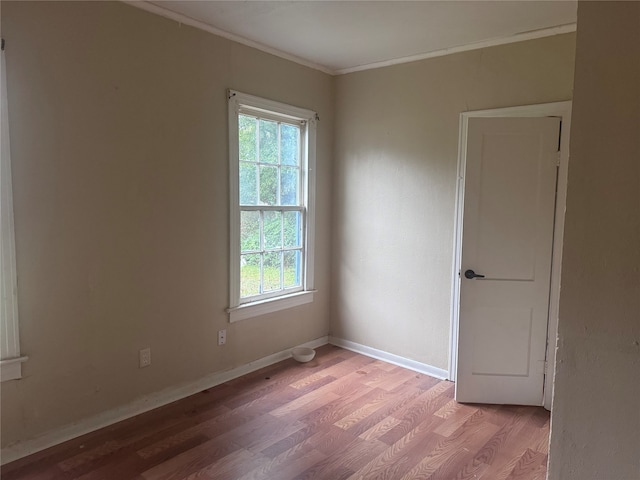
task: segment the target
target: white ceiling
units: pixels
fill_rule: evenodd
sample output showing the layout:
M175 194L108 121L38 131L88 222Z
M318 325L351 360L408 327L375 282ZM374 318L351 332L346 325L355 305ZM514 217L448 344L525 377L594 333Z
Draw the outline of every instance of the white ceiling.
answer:
M144 2L129 2L134 5L293 60L333 74L344 73L448 53L571 31L575 28L577 5L575 1L306 1L207 1L155 0Z

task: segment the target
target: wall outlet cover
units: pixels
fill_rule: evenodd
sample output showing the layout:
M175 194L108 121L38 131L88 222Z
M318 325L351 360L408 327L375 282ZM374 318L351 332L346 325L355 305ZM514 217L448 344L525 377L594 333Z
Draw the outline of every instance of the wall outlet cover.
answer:
M151 365L151 351L149 346L148 348L142 349L139 352L139 368L142 368L147 367Z

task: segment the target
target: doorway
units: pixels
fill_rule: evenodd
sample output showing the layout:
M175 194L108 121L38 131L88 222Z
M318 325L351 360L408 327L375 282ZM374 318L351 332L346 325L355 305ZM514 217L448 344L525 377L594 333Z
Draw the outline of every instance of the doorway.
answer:
M462 377L458 380L458 360L461 353L470 355L468 341L465 352L460 351L460 319L461 281L471 282L479 280L464 278L462 255L465 195L465 180L467 173L467 151L470 123L483 118L507 119L511 118L534 119L555 118L561 125L559 136L559 152L557 168L557 180L551 232L551 242L550 253L551 259L546 336L546 362L538 366L544 372L543 390L540 394L541 403L547 410L551 408L556 337L563 227L569 152L569 141L571 102L559 102L555 103L462 113L460 119L459 151L457 189L452 289L451 334L449 369L450 378L455 381L466 381ZM511 399L505 394L503 403L508 403Z

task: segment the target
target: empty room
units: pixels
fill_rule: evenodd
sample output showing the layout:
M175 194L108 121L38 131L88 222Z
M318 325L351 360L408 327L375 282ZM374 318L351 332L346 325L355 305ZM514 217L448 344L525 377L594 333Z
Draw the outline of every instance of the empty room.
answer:
M1 214L0 473L1 479L401 479L640 480L640 1L4 1L0 3L2 50Z

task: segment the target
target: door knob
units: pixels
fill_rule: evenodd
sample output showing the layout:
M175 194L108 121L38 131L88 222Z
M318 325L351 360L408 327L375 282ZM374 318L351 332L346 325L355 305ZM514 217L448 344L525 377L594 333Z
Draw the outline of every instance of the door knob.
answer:
M485 278L485 276L480 274L476 274L473 270L469 269L464 272L464 276L468 279L481 278Z

